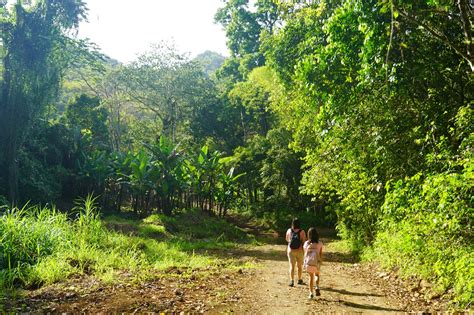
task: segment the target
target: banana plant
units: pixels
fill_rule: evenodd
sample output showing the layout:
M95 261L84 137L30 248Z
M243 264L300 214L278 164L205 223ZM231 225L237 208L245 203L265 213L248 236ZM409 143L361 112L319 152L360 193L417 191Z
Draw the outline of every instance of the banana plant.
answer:
M77 160L77 165L79 180L83 182L84 191L81 192L85 194L93 193L97 195L101 195L104 193L106 181L112 173L113 171L111 167L108 154L104 151L95 150L88 154L82 153L81 158Z
M182 171L181 173L183 160L178 150L178 145L174 145L168 138L161 136L157 145L146 146L151 153L153 158L158 166L160 167L160 174L154 180L155 190L159 198L161 208L163 213L167 215L171 215L176 203L177 196L179 195L182 187L183 178Z
M145 214L149 213L152 195L156 183L161 174L161 169L159 163L151 160L151 158L143 148L135 154L130 154L127 158L129 162L130 172L128 175L128 184L132 194L134 211L138 214L139 212L140 207Z
M233 205L234 201L238 199L238 191L239 187L238 180L241 177L245 175L245 173L234 175L235 168L231 167L228 173L222 172L219 175L219 183L218 192L216 196L219 203L219 217L225 217L229 208ZM224 159L220 159L220 163L223 164L227 161Z
M198 203L202 210L205 210L206 201L207 201L208 211L211 212L214 207L216 189L216 185L218 180L218 175L221 170L221 164L219 163L220 153L216 151L209 154L209 150L208 146L203 146L200 150L194 162L195 181L194 186L196 189L195 193L198 197Z
M121 211L122 204L125 196L129 190L128 177L131 172L129 165L130 158L128 159L130 152L126 153L114 152L110 157L111 166L113 170L111 175L108 180L108 188L110 197L108 201L109 206L119 212Z

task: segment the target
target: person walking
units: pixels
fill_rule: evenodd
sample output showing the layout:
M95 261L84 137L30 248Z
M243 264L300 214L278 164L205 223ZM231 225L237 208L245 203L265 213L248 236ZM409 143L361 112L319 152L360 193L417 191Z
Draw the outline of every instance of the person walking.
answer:
M320 272L322 260L323 252L323 243L319 239L319 235L317 231L314 227L310 227L308 231L308 240L304 244L304 267L310 278L309 285L309 299L313 298L314 283L315 277L317 277L316 286L315 292L316 296L320 296L320 290L319 286L320 282Z
M294 280L295 266L297 267L298 279L298 284L303 284L302 275L304 253L303 249L303 245L306 240L306 236L305 232L301 227L300 220L297 218L293 218L291 228L288 229L286 233L286 240L288 244L287 252L289 263L290 286L293 287L294 285Z

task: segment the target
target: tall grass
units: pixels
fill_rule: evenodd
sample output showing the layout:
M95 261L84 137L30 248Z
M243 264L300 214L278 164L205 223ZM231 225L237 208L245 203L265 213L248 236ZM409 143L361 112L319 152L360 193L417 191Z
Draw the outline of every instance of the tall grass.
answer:
M35 264L42 258L62 250L67 247L71 240L71 234L68 230L69 224L65 215L58 212L53 208L25 207L21 209L13 208L0 217L0 285L6 285L11 286L17 281L25 280L28 267Z
M230 237L245 239L245 234L220 222L214 222L212 218L206 219L198 218L198 214L191 212L192 222L188 216L184 219L189 224L184 224L175 218L154 216L142 221L123 220L121 224L136 225L138 233L126 233L107 229L105 223L100 219L92 197L88 197L76 205L73 212L74 218L69 218L66 214L58 212L54 208L30 207L9 210L0 216L0 288L11 288L17 286L30 287L53 283L75 275L91 274L105 281L115 281L120 274L131 275L136 278L145 278L153 275L156 271L172 267L185 267L200 268L217 265L222 262L205 254L193 254L194 249L206 248L211 244L215 247L226 247Z

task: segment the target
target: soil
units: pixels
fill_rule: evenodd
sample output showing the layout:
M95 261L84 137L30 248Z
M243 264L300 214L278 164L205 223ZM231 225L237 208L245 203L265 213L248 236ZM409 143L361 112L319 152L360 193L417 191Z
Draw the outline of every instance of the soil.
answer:
M395 272L387 272L379 271L377 266L368 264L360 264L350 255L336 250L331 244L335 238L329 230L322 239L325 244L325 259L321 272L321 296L308 300L308 277L303 273L304 284L289 288L288 263L284 240L269 232L264 235L264 245L242 248L230 251L216 251L209 254L226 257L230 256L245 261L255 262L258 267L251 269L238 269L222 272L214 268L190 270L174 268L160 274L153 280L133 283L125 273L120 284L106 285L91 277L83 277L40 289L23 292L22 297L12 300L0 301L6 311L13 312L74 313L82 312L105 313L118 312L137 313L150 312L183 313L261 313L276 314L291 313L296 314L324 312L378 314L383 313L420 312L430 312L447 310L447 302L438 296L429 294L429 284L414 280L400 280ZM243 225L243 229L252 229Z

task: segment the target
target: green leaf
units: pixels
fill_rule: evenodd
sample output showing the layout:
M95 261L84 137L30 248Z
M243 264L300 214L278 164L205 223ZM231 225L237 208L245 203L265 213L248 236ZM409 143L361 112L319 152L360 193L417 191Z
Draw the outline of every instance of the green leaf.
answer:
M205 156L209 155L208 154L209 147L206 145L202 147L201 150L201 151L204 155Z

